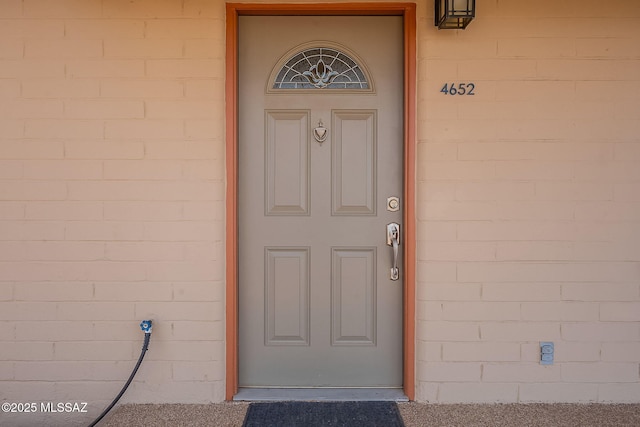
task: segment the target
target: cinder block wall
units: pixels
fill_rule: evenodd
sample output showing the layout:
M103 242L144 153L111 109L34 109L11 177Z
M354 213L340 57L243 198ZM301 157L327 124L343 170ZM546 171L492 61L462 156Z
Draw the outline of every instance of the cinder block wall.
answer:
M418 240L417 399L433 402L639 402L640 390L640 2L619 0L604 4L594 1L477 0L477 19L464 31L437 31L433 26L431 1L420 7L419 37L418 152ZM445 83L475 83L475 96L446 95L440 91ZM539 365L539 341L555 342L555 362L551 367Z
M119 390L140 351L142 335L136 324L145 317L156 320L151 350L123 402L207 402L224 400L224 1L211 0L1 0L0 9L0 401L89 401L89 419L98 414ZM616 0L604 7L597 1L480 0L477 19L464 31L436 31L431 2L418 3L418 167L417 400L430 402L637 401L640 394L640 51L640 3ZM474 96L446 95L439 91L445 83L475 83ZM540 366L538 342L555 342L555 365Z
M209 402L224 399L224 2L203 0L1 0L0 5L0 402L88 402L89 414L0 414L0 424L23 425L82 425L99 414L120 390L139 356L144 335L138 326L141 319L155 319L150 351L122 402Z

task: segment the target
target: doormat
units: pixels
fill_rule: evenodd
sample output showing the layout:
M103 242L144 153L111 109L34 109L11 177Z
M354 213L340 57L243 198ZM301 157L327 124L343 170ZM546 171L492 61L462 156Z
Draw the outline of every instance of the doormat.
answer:
M251 403L244 420L243 427L405 427L395 402L384 401L324 402L304 402L290 401L288 402L277 402Z

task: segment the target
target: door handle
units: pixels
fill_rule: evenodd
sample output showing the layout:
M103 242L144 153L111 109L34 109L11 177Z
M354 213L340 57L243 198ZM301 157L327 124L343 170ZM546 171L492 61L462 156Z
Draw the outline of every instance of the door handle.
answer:
M398 259L399 246L400 242L400 228L399 224L395 223L388 223L387 226L387 245L392 246L393 254L393 260L390 275L390 280L395 281L399 279L399 271L397 263Z

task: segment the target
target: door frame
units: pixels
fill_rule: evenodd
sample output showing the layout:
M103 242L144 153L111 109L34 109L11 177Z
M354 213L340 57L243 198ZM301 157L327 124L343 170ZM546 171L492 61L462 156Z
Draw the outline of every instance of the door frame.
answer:
M231 401L238 390L238 225L237 217L238 211L238 56L238 16L245 15L394 15L403 17L404 66L404 89L403 145L404 151L403 202L404 243L403 342L403 386L405 395L412 401L415 396L415 331L416 211L416 62L416 3L366 3L301 4L226 3L225 101L226 189L226 293L225 297L226 309L226 373L225 398Z

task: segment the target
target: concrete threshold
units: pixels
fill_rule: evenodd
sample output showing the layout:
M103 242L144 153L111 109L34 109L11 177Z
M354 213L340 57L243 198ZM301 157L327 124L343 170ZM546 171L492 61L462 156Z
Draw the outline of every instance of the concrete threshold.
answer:
M385 401L408 402L408 398L404 393L402 389L396 388L240 388L238 393L233 398L234 401Z

